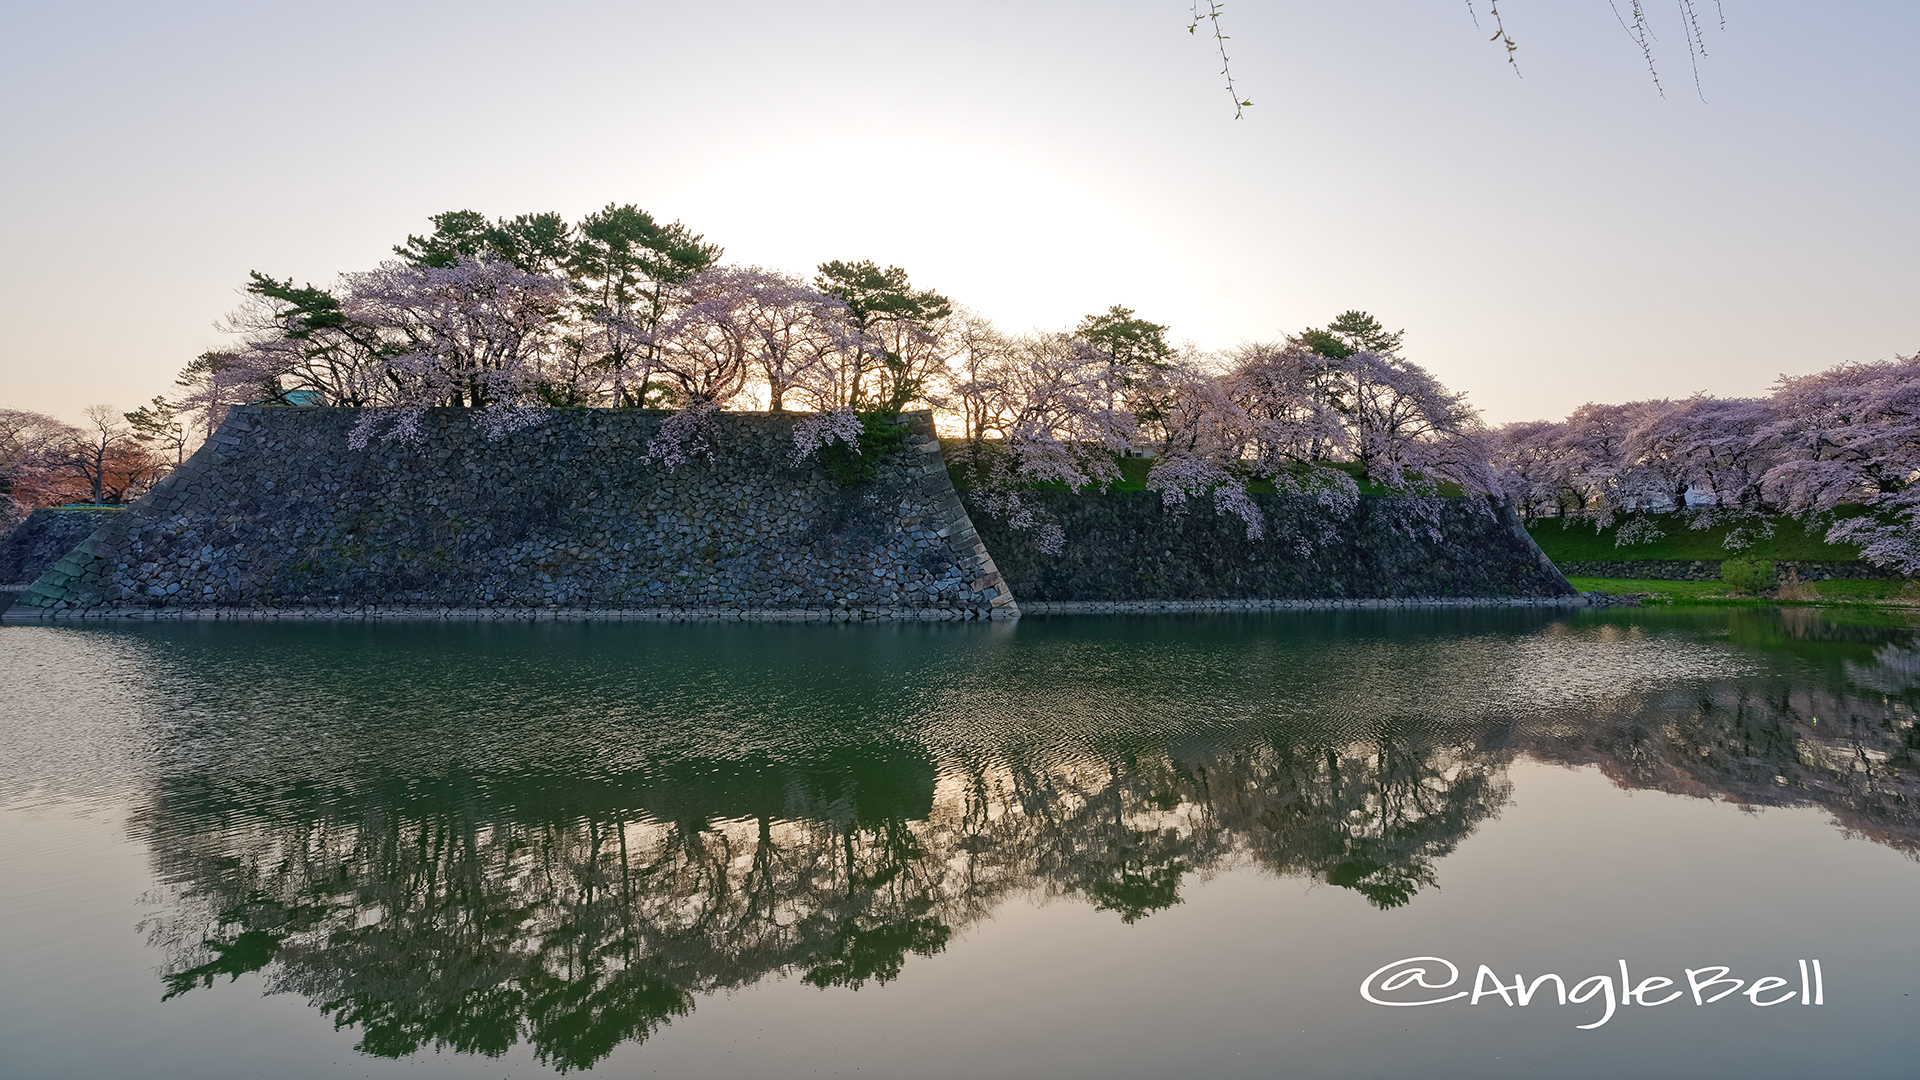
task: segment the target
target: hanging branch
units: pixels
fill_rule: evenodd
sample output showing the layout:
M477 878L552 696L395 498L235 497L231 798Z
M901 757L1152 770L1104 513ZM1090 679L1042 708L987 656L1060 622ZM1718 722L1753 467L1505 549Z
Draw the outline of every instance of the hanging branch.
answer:
M1620 15L1617 5L1609 2L1621 26L1640 49L1648 66L1650 75L1660 95L1664 98L1664 88L1659 79L1651 47L1653 35L1647 21L1642 0L1631 0L1630 9L1632 16L1631 22Z
M1617 20L1642 53L1657 91L1665 98L1664 87L1659 78L1652 47L1655 37L1647 16L1644 0L1629 0L1630 18L1622 15L1615 0L1608 0ZM1688 49L1697 95L1705 102L1698 64L1699 59L1707 54L1695 0L1676 0ZM1725 30L1725 16L1719 0L1714 0L1720 29Z
M1238 93L1230 71L1230 63L1225 44L1228 36L1223 33L1218 22L1224 5L1216 0L1209 0L1209 11L1203 14L1199 10L1197 0L1194 1L1191 11L1193 20L1188 27L1189 33L1197 36L1197 28L1203 22L1209 23L1216 41L1223 64L1221 73L1226 79L1226 88L1235 106L1234 120L1243 118L1243 108L1253 106L1252 100L1243 100Z
M1628 0L1628 13L1622 14L1617 0L1607 0L1618 22L1641 52L1657 92L1664 98L1665 91L1658 72L1653 47L1656 38L1647 14L1646 0ZM1198 0L1191 0L1189 32L1195 36L1201 23L1210 24L1222 61L1221 73L1226 79L1225 87L1235 104L1235 120L1243 118L1244 108L1254 104L1240 96L1230 71L1230 63L1225 44L1228 36L1222 32L1219 21L1225 5L1219 0L1207 0L1209 10L1201 12ZM1705 102L1698 61L1707 54L1697 0L1675 0L1686 41L1697 95ZM1517 61L1517 42L1505 28L1497 0L1487 0L1495 30L1489 40L1501 44L1517 77L1521 75ZM1721 0L1714 0L1720 30L1724 31L1726 22ZM1480 26L1474 0L1464 0L1476 27Z
M1515 55L1518 46L1512 37L1505 31L1497 0L1489 0L1490 13L1496 27L1495 34L1488 40L1503 43L1509 64L1513 67L1516 76L1520 76ZM1478 28L1479 24L1476 11L1473 5L1473 0L1466 0L1470 15ZM1633 0L1637 8L1639 0Z

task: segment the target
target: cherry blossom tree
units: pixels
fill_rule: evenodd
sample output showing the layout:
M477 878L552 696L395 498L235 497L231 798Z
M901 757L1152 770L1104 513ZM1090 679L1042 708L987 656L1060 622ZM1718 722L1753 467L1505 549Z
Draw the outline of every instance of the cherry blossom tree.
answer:
M1244 417L1247 451L1263 475L1277 476L1313 470L1335 459L1348 441L1335 387L1338 379L1335 363L1295 341L1283 345L1257 344L1245 346L1232 357L1223 381L1227 394Z
M989 435L1005 437L1007 424L1015 411L1013 365L1017 363L1014 340L977 313L963 310L955 315L951 327L952 356L949 368L948 401L958 410L957 419L975 465Z
M1426 370L1411 362L1371 351L1358 352L1339 363L1349 388L1346 415L1351 455L1374 483L1390 490L1433 495L1443 481L1458 484L1467 490L1486 491L1493 487L1485 450L1477 438L1480 429L1477 414L1466 404L1465 395L1448 390Z
M1214 366L1195 356L1162 359L1137 375L1128 375L1123 366L1109 375L1109 379L1129 379L1129 395L1153 402L1153 429L1158 435L1155 457L1146 477L1146 487L1159 493L1166 509L1183 512L1188 499L1211 495L1216 513L1236 517L1243 523L1249 541L1265 535L1266 519L1249 493L1246 481L1253 472L1245 458L1250 439L1248 415L1232 397L1230 384Z
M252 273L241 306L222 326L241 340L237 348L218 351L192 378L196 410L206 420L236 402L317 403L349 407L416 406L421 399L481 406L501 420L514 397L524 405L640 405L647 392L644 375L656 362L660 328L680 299L680 284L716 261L721 250L677 222L663 226L635 206L607 206L572 226L557 214L527 214L490 221L472 210L433 215L433 231L394 248L401 260L322 288Z
M377 333L382 346L369 365L389 410L369 411L353 431L353 444L362 445L383 426L391 436L412 440L426 408L441 406L477 408L482 426L495 438L538 420L542 387L565 377L556 359L561 340L561 315L568 288L563 279L529 272L503 260L463 256L443 267L418 267L390 261L373 271L344 275L343 312L357 325Z
M1347 312L1334 325L1351 333L1309 330L1283 344L1247 346L1238 353L1227 376L1232 398L1248 417L1251 453L1266 474L1277 477L1347 461L1357 464L1373 483L1388 490L1430 494L1449 481L1475 491L1493 491L1477 415L1462 395L1448 390L1420 366L1393 354L1351 346L1350 340L1397 348L1401 334L1387 334L1364 312Z
M1037 530L1041 550L1058 551L1066 539L1057 522L1049 521L1023 492L1044 484L1059 484L1076 491L1105 487L1119 478L1118 458L1133 444L1139 427L1132 414L1113 405L1117 398L1107 357L1071 333L1033 334L1012 341L993 365L993 379L973 381L959 392L961 397L977 396L977 402L967 407L979 416L992 415L991 426L1003 434L993 448L976 443L971 472L978 503L1014 528Z
M82 436L80 430L53 417L27 410L0 409L0 490L27 507L54 505L82 497L71 472L63 467L63 458L67 447Z
M813 407L815 415L801 420L794 433L796 461L810 457L831 443L843 442L857 450L861 421L854 413L845 380L858 366L838 362L871 347L867 338L853 323L846 303L789 276L755 267L720 267L693 276L682 289L682 309L661 329L657 373L672 384L672 399L682 412L664 423L649 454L672 466L692 455L711 457L711 412L762 393L772 412L783 412L791 399Z
M861 417L849 409L835 409L805 414L796 422L793 433L794 447L793 460L798 463L814 457L831 445L838 443L847 446L855 453L860 453L859 442L864 429Z
M1766 436L1775 418L1771 403L1762 399L1721 399L1698 395L1664 409L1649 409L1628 435L1631 452L1646 472L1664 477L1674 508L1688 508L1688 493L1707 496L1706 504L1690 513L1690 526L1698 530L1732 522L1723 544L1730 550L1741 550L1757 537L1771 534L1771 525L1764 513L1762 479L1775 462L1772 440Z
M323 404L367 409L349 438L357 448L376 435L415 439L424 409L439 406L475 408L486 431L497 436L537 420L542 401L570 398L573 376L562 349L567 282L555 276L529 272L504 259L458 254L437 265L390 261L371 271L343 275L336 290L301 286L253 273L242 308L225 325L243 339L238 347L206 355L182 373L186 405L211 424L229 405L254 402Z
M1351 466L1388 491L1432 495L1442 483L1456 483L1473 492L1496 491L1475 412L1425 371L1404 359L1352 350L1330 359L1301 343L1247 346L1223 362L1193 354L1164 356L1149 364L1116 364L1113 353L1074 334L1036 335L1012 343L970 324L957 362L954 389L970 444L980 503L1018 528L1046 528L1024 491L1051 482L1076 490L1105 486L1117 478L1117 455L1135 449L1152 455L1145 483L1176 513L1197 497L1211 497L1216 512L1240 518L1251 539L1265 534L1267 524L1247 485L1253 479L1268 480L1278 492L1314 497L1320 504L1324 528L1295 542L1310 547L1354 511L1360 495ZM1394 524L1409 529L1437 530L1434 508L1417 499L1393 503ZM983 452L990 432L999 435L990 453ZM1137 403L1151 403L1150 415L1143 416Z
M1488 443L1504 489L1542 505L1550 498L1555 507L1586 512L1600 529L1624 521L1617 535L1622 546L1656 538L1664 533L1645 513L1649 508L1688 512L1688 494L1711 496L1685 516L1693 528L1732 523L1724 543L1735 551L1770 532L1772 515L1784 513L1806 518L1842 514L1826 526L1829 542L1857 544L1866 560L1906 575L1920 572L1920 354L1869 364L1847 363L1811 375L1781 378L1767 399L1720 399L1701 394L1680 402L1658 401L1583 405L1563 423L1509 424Z
M1920 573L1920 353L1872 364L1846 364L1812 375L1779 380L1773 399L1778 418L1770 430L1781 458L1762 479L1767 496L1784 511L1803 516L1831 513L1846 503L1859 503L1870 512L1837 520L1827 531L1828 541L1859 544L1863 558L1906 575Z
M1539 422L1510 425L1488 436L1489 461L1503 490L1529 499L1534 506L1548 505L1563 515L1568 526L1585 519L1601 530L1623 522L1615 540L1623 547L1659 538L1666 533L1647 515L1650 510L1663 511L1683 505L1691 467L1673 453L1687 430L1670 422L1674 403L1658 400L1614 405L1587 403L1560 423Z
M683 310L668 323L661 336L663 350L662 373L674 381L680 401L727 405L754 383L764 392L772 412L783 411L789 395L807 397L810 404L832 408L846 404L833 380L829 362L835 355L856 351L865 345L849 321L846 304L793 278L756 267L723 267L703 272L687 282Z
M1598 529L1613 525L1623 513L1643 512L1650 506L1666 506L1672 494L1670 480L1658 470L1647 469L1632 434L1645 427L1651 415L1671 409L1670 402L1642 400L1621 405L1588 403L1575 410L1564 423L1560 435L1560 448L1566 455L1569 482Z
M1528 521L1544 515L1555 516L1584 508L1585 501L1573 477L1577 459L1568 446L1566 424L1549 421L1528 421L1508 424L1490 432L1487 443L1490 461L1500 491Z

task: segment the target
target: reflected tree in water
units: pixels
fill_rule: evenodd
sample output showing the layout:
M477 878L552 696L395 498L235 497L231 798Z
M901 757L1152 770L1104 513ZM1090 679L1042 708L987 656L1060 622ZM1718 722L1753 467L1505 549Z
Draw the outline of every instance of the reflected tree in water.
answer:
M135 821L163 879L146 926L166 957L164 992L169 998L258 972L270 991L299 994L359 1037L363 1052L397 1058L429 1048L496 1056L522 1043L555 1069L585 1069L691 1011L701 997L779 977L853 992L888 984L1017 897L1084 903L1130 925L1180 903L1183 892L1219 873L1244 868L1336 886L1391 917L1441 882L1440 862L1511 799L1510 766L1519 758L1599 769L1619 785L1755 806L1819 806L1849 832L1920 854L1919 653L1913 633L1842 627L1778 611L1734 618L1728 632L1747 656L1778 653L1781 663L1735 678L1680 664L1645 687L1559 677L1529 710L1507 706L1499 666L1512 656L1593 662L1607 641L1672 651L1642 629L1551 627L1506 652L1453 642L1448 657L1478 673L1441 702L1477 712L1439 717L1407 686L1353 693L1338 678L1379 682L1402 652L1368 664L1350 650L1312 687L1322 710L1171 745L1131 727L1124 736L1026 752L1008 738L935 751L864 736L829 738L883 707L859 697L857 713L828 715L783 754L702 758L682 744L652 746L639 766L549 771L338 768L335 761L420 761L394 748L459 730L440 720L422 736L344 722L325 729L332 758L295 739L265 744L243 720L229 739L182 722L166 737L192 740ZM1351 707L1362 701L1399 701L1396 712L1367 719ZM1068 682L1057 670L1036 666L1028 678ZM1115 684L1112 694L1141 697L1140 686ZM1222 697L1229 704L1295 699Z
M1012 894L1076 898L1131 923L1178 903L1183 884L1244 862L1353 889L1381 908L1401 905L1436 878L1431 864L1501 803L1500 755L1386 739L1367 746L1295 748L1283 744L1186 761L1164 752L1050 765L991 763L955 770L936 783L930 762L881 756L881 769L734 775L705 788L695 778L725 773L711 762L684 762L677 778L635 777L589 806L494 794L474 780L400 784L350 798L295 791L244 795L208 776L165 786L141 820L170 888L147 925L171 960L164 977L168 997L260 970L272 991L302 994L340 1025L361 1031L361 1051L394 1058L430 1048L497 1056L522 1040L554 1068L585 1068L690 1010L698 996L791 974L814 986L856 989L897 979L911 956L932 957Z

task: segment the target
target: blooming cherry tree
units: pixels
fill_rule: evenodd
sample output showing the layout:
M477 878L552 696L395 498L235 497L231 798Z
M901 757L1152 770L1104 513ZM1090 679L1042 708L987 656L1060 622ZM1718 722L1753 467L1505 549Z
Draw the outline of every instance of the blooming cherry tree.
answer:
M1772 429L1782 460L1767 472L1762 484L1769 497L1786 511L1803 515L1830 513L1845 503L1860 503L1871 512L1838 520L1828 531L1829 541L1859 544L1863 558L1906 575L1920 573L1920 358L1919 354L1873 364L1847 364L1813 375L1779 380L1774 398L1779 417Z
M391 437L417 438L419 420L427 407L444 406L479 408L482 425L495 437L537 421L541 413L536 388L553 378L567 283L556 277L528 272L502 260L463 256L445 267L418 267L391 261L370 272L345 275L344 315L378 334L383 346L371 366L381 381L383 402L396 408L366 414L351 436L361 446L384 426Z

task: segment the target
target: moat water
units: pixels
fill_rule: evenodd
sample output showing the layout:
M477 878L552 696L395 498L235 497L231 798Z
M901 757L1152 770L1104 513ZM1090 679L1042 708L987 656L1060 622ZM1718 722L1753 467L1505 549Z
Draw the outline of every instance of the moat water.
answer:
M1920 1071L1920 631L1902 619L1751 609L1027 618L1013 625L237 624L0 627L0 1069L4 1077L662 1076L675 1077L1895 1077Z

